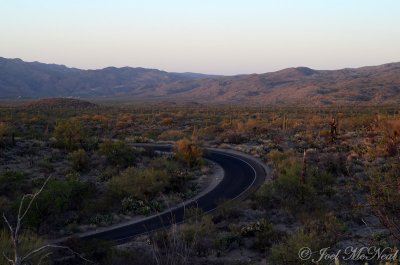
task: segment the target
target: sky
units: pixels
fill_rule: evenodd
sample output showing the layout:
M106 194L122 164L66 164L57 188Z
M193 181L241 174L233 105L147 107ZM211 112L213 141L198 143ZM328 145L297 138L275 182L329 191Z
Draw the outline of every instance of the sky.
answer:
M196 72L212 74L238 74L263 73L290 67L305 66L316 69L335 69L387 63L400 61L400 0L395 0L0 0L0 57L20 58L26 61L36 61L61 64L82 69L97 69L109 66L121 67L125 66L155 68L173 72Z

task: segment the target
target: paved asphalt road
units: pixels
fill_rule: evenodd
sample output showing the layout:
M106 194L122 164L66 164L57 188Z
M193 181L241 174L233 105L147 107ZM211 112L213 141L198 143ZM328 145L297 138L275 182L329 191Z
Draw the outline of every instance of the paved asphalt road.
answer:
M207 150L204 157L213 161L221 166L224 171L224 178L214 189L200 197L196 201L157 216L151 217L137 223L125 225L127 226L113 228L109 230L82 236L81 239L97 239L113 241L116 245L127 242L132 238L138 235L153 231L163 227L167 227L174 223L179 223L184 221L184 214L185 208L194 207L199 207L205 212L210 212L216 209L220 202L226 200L238 200L252 193L264 182L266 175L264 168L257 161L244 156L213 149L214 150ZM153 146L154 150L167 151L171 148L167 146Z

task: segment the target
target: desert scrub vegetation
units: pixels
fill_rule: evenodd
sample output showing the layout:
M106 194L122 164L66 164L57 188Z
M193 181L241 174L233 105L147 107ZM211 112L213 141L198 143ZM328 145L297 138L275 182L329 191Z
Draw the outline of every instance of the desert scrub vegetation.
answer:
M114 140L107 140L105 141L99 145L99 150L100 154L105 155L109 163L110 163L115 166L122 167L126 167L130 165L134 162L135 158L135 150L124 141L120 140L112 141Z
M191 168L184 162L177 159L171 154L162 154L140 148L133 147L124 140L116 139L106 139L101 141L95 146L86 149L75 146L71 149L63 146L37 140L31 141L24 139L18 139L16 148L6 149L2 154L2 161L0 175L0 207L2 211L8 212L14 209L19 195L38 185L43 178L50 174L54 177L48 184L46 189L26 218L26 226L41 235L48 234L55 236L80 232L122 221L137 215L148 215L160 211L169 205L173 205L191 197L204 188L207 183L198 183L198 177L203 174L203 170L206 164L193 164ZM27 171L17 171L20 167Z
M139 199L146 200L151 200L157 194L165 191L167 185L169 181L169 174L165 171L152 168L136 169L138 168L129 167L118 175L112 178L110 182L109 187L113 195L119 198L123 198L127 196L132 196Z
M72 152L68 155L68 159L71 163L72 164L72 168L77 171L81 171L86 170L89 164L89 158L85 150L84 149L80 149Z
M400 165L398 161L392 161L392 163L383 166L379 168L375 168L370 171L369 178L364 184L368 191L368 204L384 226L390 231L390 234L395 240L400 241L400 205L399 182Z
M230 148L253 155L267 163L272 170L272 180L267 182L249 199L233 205L226 204L209 219L199 220L166 232L175 234L151 244L137 240L130 248L121 250L102 242L93 243L92 248L81 242L74 242L87 252L89 257L102 264L140 263L142 256L146 264L160 264L170 252L171 262L181 254L186 258L179 261L183 264L283 264L299 264L296 248L306 244L317 250L322 246L341 247L345 244L369 245L378 241L393 246L399 243L397 196L400 110L397 106L367 107L311 107L229 106L177 105L173 104L123 105L110 104L93 108L50 108L0 107L0 210L9 213L14 210L22 194L38 187L50 173L53 177L39 202L44 206L35 205L26 220L26 226L41 237L66 235L120 222L139 215L149 215L194 196L201 188L196 180L208 165L200 158L204 147ZM175 153L167 154L132 146L131 143L152 143L165 140L175 146ZM335 138L331 133L332 117L336 122Z
M279 205L285 208L289 209L293 212L297 212L301 207L305 207L309 210L321 207L320 203L324 201L324 197L329 197L333 195L334 191L333 187L335 180L332 174L320 168L310 165L306 166L307 161L303 161L292 152L282 152L274 150L267 155L269 160L273 162L274 168L274 180L264 184L256 194L256 199L260 205L266 209Z

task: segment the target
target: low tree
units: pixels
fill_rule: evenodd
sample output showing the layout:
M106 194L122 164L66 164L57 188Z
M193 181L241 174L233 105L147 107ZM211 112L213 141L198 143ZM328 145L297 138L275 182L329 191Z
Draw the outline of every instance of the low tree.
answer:
M89 163L89 158L87 154L84 149L78 149L80 150L73 151L68 157L68 158L72 164L73 169L77 171L82 171L87 168L87 167Z
M175 155L178 159L183 161L186 162L189 167L192 167L198 163L203 153L203 151L200 145L197 141L190 140L187 138L183 138L185 139L178 140L175 145L174 148Z
M84 140L86 136L83 126L78 120L72 119L68 119L70 120L62 121L58 122L55 128L54 132L54 136L57 140L60 145L70 150L73 149L79 144L83 147Z

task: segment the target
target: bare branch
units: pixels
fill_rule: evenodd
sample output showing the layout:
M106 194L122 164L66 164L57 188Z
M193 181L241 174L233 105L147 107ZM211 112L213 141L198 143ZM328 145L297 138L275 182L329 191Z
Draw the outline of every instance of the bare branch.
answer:
M39 191L32 195L32 197L27 207L22 215L22 217L19 213L18 218L20 220L22 220L25 216L29 210L33 202L40 193L41 193L48 182L50 180L51 176L49 176L45 181ZM22 201L21 204L22 206ZM28 196L30 196L29 194Z
M7 225L11 233L12 237L14 237L14 231L12 227L4 213L3 214L3 218L5 221L5 222Z
M24 200L29 197L33 197L35 195L31 194L24 194L22 198L19 206L18 215L16 216L20 217L21 215L22 208L24 203Z
M95 263L85 258L80 254L74 251L70 248L66 246L53 245L47 244L49 245L45 245L30 252L21 259L23 261L27 260L27 259L36 254L46 249L52 248L55 249L63 249L67 250L75 255L76 255L83 260L88 262L91 263Z
M39 265L43 262L42 261L54 253L50 252L46 254L41 257L38 264Z
M3 256L9 263L13 264L13 260L12 260L8 257L7 256L3 251Z

